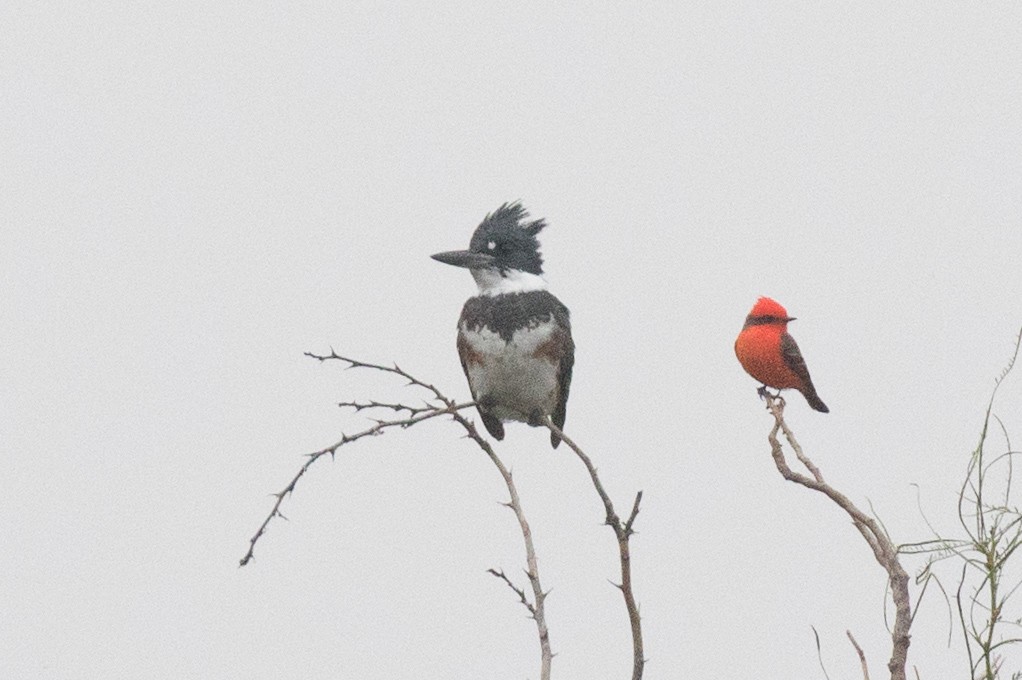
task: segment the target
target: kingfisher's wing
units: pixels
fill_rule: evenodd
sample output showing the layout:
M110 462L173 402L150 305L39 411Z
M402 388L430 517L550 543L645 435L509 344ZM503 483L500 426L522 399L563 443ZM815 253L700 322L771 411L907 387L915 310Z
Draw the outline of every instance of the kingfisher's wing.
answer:
M795 341L791 335L786 332L781 335L781 354L786 365L799 379L801 386L797 388L806 398L811 407L815 410L826 413L830 411L817 394L809 373L807 366Z
M567 308L562 306L555 314L555 320L559 326L556 332L558 344L564 349L557 362L558 370L557 376L558 384L558 395L556 408L551 416L552 420L557 427L563 429L566 417L566 408L570 387L574 362L574 344L571 336L570 319ZM551 443L553 448L557 448L561 439L551 432Z

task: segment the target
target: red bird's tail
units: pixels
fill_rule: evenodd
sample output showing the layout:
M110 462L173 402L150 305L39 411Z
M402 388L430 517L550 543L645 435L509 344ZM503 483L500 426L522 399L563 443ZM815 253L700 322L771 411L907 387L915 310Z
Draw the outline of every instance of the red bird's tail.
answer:
M810 384L807 389L800 390L803 394L809 404L814 410L825 413L829 413L829 409L823 401L818 396L812 385Z

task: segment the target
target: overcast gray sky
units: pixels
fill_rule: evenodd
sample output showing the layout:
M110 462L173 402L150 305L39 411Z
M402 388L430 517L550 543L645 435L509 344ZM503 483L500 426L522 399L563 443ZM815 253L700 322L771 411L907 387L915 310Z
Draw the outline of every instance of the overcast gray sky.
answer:
M890 649L883 616L885 576L846 517L824 499L781 480L765 443L771 422L731 346L757 295L775 296L799 320L791 326L831 414L818 414L794 394L787 419L830 482L880 515L897 543L929 538L916 498L934 527L955 531L954 500L992 388L1022 323L1022 10L1016 3L649 3L625 6L533 3L180 3L5 3L0 10L0 442L3 457L0 676L7 678L537 678L535 627L487 567L522 573L521 539L496 470L453 423L438 421L364 442L312 467L243 570L237 560L302 456L368 424L335 406L345 398L417 398L386 377L316 364L301 353L335 349L369 361L395 362L460 399L469 398L454 347L455 320L474 284L467 273L431 261L429 253L464 247L482 216L515 198L551 225L541 236L551 289L570 307L578 349L566 430L591 454L619 507L646 491L632 553L649 659L646 677L821 678L811 627L817 627L830 677L858 677L858 662L843 632L852 629L880 678ZM514 424L497 450L514 469L540 557L558 679L627 678L631 644L616 579L616 546L583 469L564 447L551 452L545 432ZM942 600L929 596L916 619L909 658L926 680L967 676L964 651ZM1022 374L1001 392L998 411L1015 439L1022 437Z

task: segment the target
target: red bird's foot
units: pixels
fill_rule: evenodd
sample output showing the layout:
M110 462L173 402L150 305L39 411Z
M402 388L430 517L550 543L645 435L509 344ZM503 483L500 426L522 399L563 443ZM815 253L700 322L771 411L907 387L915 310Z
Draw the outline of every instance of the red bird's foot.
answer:
M785 402L778 389L776 393L771 393L766 385L763 385L757 388L757 393L759 397L764 399L768 396L772 398L780 401L783 407Z

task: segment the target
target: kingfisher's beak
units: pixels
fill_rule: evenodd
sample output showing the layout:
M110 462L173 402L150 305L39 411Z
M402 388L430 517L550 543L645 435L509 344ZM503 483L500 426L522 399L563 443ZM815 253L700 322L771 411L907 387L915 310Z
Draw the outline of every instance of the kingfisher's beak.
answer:
M493 266L495 259L492 255L465 250L443 252L431 255L432 258L440 262L455 266L472 269L480 269Z

